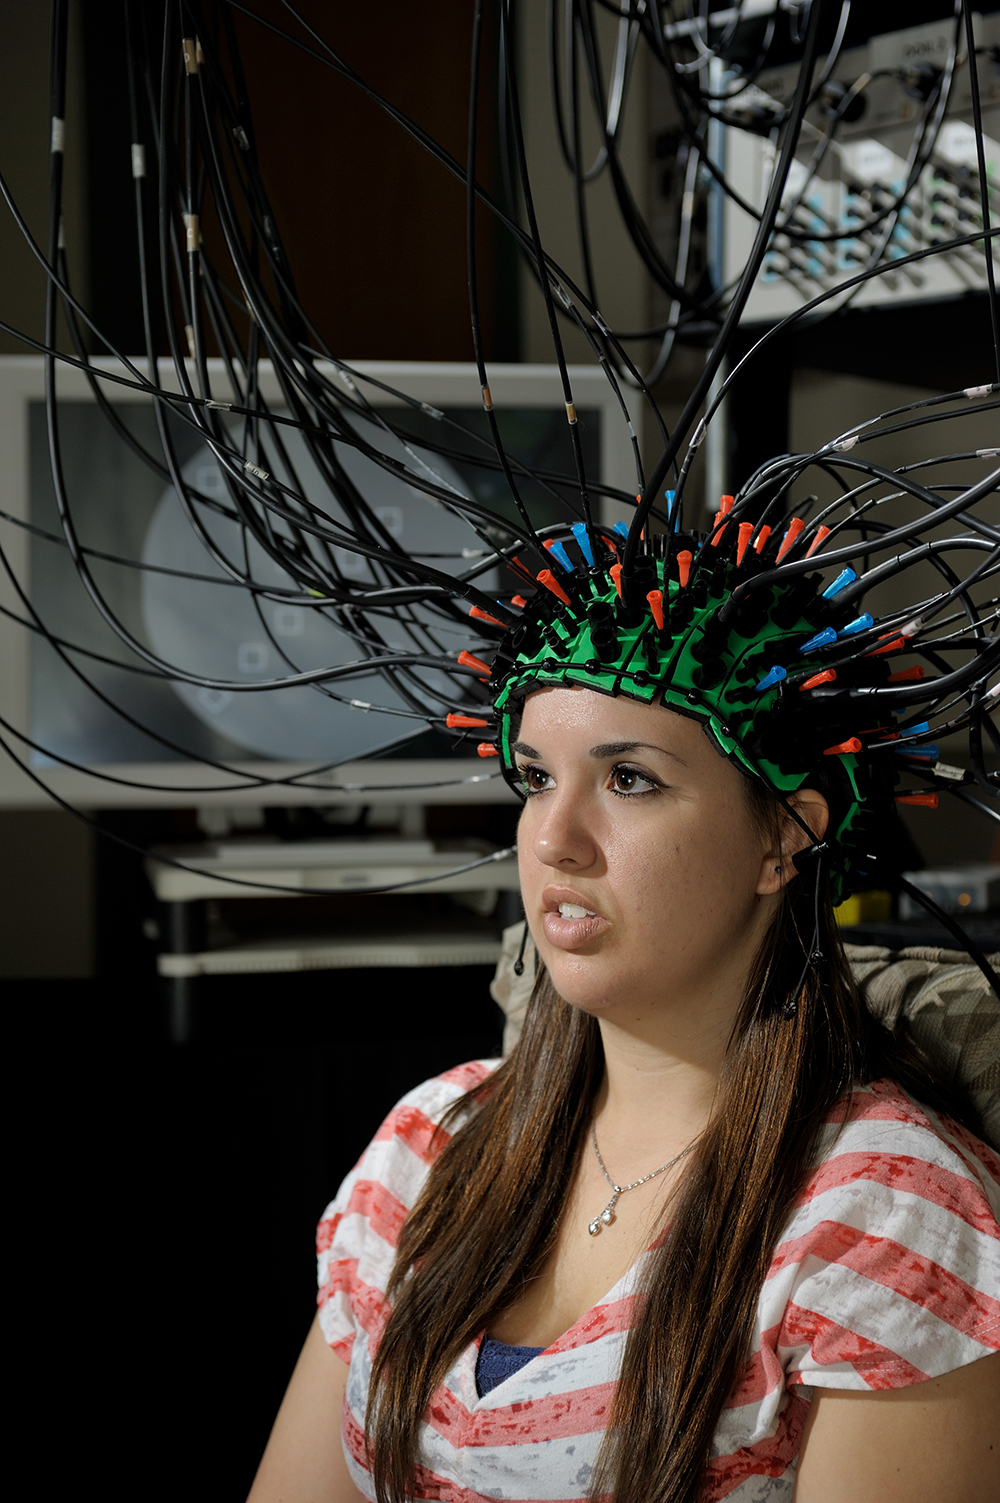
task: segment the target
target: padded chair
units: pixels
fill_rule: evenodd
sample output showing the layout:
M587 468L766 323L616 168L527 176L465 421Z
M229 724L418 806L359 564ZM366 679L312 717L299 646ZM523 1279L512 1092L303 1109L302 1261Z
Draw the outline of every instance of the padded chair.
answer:
M894 952L879 946L844 946L857 985L868 1006L893 1032L908 1037L934 1065L943 1081L959 1086L971 1099L980 1114L986 1140L1000 1152L1000 998L990 989L982 972L961 952L931 948L913 947ZM505 1055L518 1040L534 980L536 953L529 937L524 952L524 971L520 977L513 972L524 930L523 921L504 930L502 951L490 992L505 1014L504 1051ZM986 957L995 969L1000 969L1000 952Z

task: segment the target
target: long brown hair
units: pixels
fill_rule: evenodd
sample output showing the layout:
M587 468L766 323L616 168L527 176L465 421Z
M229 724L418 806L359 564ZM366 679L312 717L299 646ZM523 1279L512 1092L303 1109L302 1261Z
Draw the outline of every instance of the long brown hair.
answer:
M652 1257L627 1341L611 1417L592 1483L592 1494L613 1493L616 1503L696 1503L718 1418L748 1357L760 1287L811 1162L819 1132L835 1103L851 1085L888 1075L927 1104L976 1128L969 1106L936 1083L917 1055L873 1018L858 996L840 946L828 897L819 902L819 939L826 963L810 972L796 1012L788 1017L815 927L815 890L811 877L788 883L751 973L720 1078L716 1108L675 1201L669 1235ZM454 1131L403 1226L388 1293L393 1308L375 1357L365 1423L378 1503L403 1503L414 1491L419 1426L433 1392L458 1354L511 1304L548 1255L587 1132L604 1061L597 1021L559 998L544 968L537 977L520 1042L494 1074L454 1105L442 1125ZM775 805L753 791L749 799L767 824L778 821Z

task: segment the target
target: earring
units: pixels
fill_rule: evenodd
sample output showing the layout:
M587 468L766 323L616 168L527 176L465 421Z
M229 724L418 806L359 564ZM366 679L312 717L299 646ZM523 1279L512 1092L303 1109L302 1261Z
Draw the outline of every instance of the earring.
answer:
M774 872L776 873L780 873L782 869L783 868L779 865L774 868Z

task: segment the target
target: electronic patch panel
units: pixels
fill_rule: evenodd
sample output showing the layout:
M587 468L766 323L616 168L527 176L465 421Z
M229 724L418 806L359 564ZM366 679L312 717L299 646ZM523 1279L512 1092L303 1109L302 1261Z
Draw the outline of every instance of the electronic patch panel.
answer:
M818 103L812 108L785 186L780 229L774 236L744 314L744 321L770 321L784 316L863 271L982 230L983 217L968 65L960 45L947 101L941 110L936 89L954 42L954 25L941 22L879 37L842 55ZM795 86L796 69L791 66L762 73L756 84L734 96L732 113L742 113L748 128L726 127L724 172L733 189L757 209L765 203L776 147L767 127ZM842 293L826 304L883 305L985 290L988 285L982 242L959 246L886 273ZM1000 14L975 19L991 227L1000 224L1000 69L995 59L1000 37ZM745 266L756 230L756 220L727 195L723 215L723 280L734 283ZM1000 249L992 254L1000 278ZM842 114L832 132L833 111Z

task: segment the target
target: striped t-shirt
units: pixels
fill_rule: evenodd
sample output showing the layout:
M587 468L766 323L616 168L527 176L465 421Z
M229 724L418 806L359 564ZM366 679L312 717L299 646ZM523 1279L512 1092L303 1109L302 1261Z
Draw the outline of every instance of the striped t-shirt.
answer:
M753 1347L742 1377L718 1423L706 1478L705 1499L763 1503L792 1497L801 1432L814 1386L862 1391L904 1387L966 1365L1000 1347L1000 1159L956 1124L934 1118L889 1081L857 1090L831 1120L819 1158L779 1244L760 1294ZM602 1300L552 1345L480 1399L475 1374L479 1341L462 1352L431 1399L421 1431L416 1497L459 1503L585 1499L609 1411L639 1278L646 1254ZM457 1068L409 1093L394 1109L323 1217L318 1232L320 1323L330 1345L350 1366L343 1418L344 1448L354 1483L371 1500L375 1493L364 1460L363 1426L373 1351L389 1314L385 1294L401 1225L427 1177L435 1125L454 1100L486 1077L496 1062L478 1062Z

